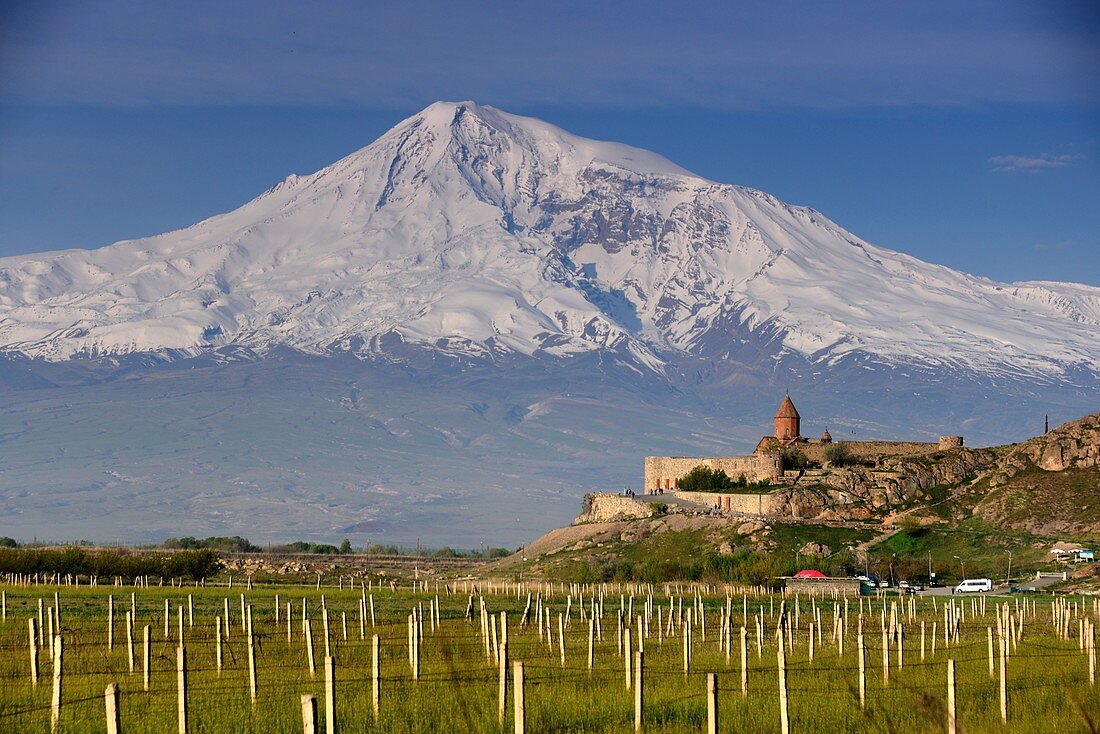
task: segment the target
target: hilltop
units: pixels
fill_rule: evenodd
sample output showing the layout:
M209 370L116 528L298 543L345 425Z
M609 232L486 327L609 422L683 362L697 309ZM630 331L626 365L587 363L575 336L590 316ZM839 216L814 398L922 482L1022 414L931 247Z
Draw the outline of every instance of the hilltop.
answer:
M550 532L508 560L552 576L573 574L657 579L664 576L735 573L757 583L781 570L808 565L843 573L890 562L916 576L927 562L961 572L961 560L973 571L1003 576L1008 551L1016 554L1016 569L1044 566L1051 560L1047 552L1055 541L1100 542L1100 416L1098 412L1021 443L975 449L961 447L917 457L880 455L860 466L832 467L770 492L764 515L723 511L668 495L631 497L591 495L574 525Z

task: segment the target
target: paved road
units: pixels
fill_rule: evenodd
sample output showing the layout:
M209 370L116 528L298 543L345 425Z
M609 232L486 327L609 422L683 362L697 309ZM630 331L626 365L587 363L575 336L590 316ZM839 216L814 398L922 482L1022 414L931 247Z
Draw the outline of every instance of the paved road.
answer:
M1055 577L1032 578L1019 584L1018 588L1021 590L1041 590L1063 581L1060 575ZM939 586L919 592L921 596L951 596L956 584L952 584L945 586ZM1005 594L1009 593L1009 586L1002 584L1000 585L995 585L991 593L994 594Z

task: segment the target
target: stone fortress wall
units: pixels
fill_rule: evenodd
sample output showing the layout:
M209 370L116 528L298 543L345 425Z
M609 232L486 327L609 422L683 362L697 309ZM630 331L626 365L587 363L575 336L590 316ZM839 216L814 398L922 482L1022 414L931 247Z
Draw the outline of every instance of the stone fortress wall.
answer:
M963 436L941 436L937 442L885 441L881 440L859 441L846 441L842 438L834 438L833 445L842 443L847 446L853 456L863 458L892 455L893 456L920 456L963 447ZM798 444L793 447L801 451L811 461L825 462L825 452L829 445L816 442Z
M702 465L715 470L722 469L732 480L737 480L742 473L749 482L765 480L775 483L783 483L784 478L779 457L770 455L753 455L747 456L713 457L645 457L644 478L645 493L652 494L658 490L673 491L677 489L679 479L696 467ZM882 456L916 457L963 447L963 436L943 436L936 442L874 441L836 441L833 445L844 443L855 458L870 458ZM826 463L825 452L829 445L815 442L796 444L792 448L802 452L808 460ZM756 495L734 494L729 502L734 505L756 501L737 498ZM757 512L749 509L728 508L746 512ZM712 498L707 504L714 503Z
M702 465L715 470L722 469L731 479L737 480L742 473L748 481L778 481L782 475L778 457L764 456L734 456L730 457L646 457L644 467L645 492L652 495L656 489L671 491L676 489L679 479L696 467Z

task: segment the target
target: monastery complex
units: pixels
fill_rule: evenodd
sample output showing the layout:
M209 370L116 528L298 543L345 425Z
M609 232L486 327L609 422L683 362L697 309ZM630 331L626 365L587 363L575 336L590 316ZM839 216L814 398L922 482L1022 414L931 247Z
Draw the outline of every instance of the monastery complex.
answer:
M826 426L820 438L807 438L801 435L801 418L789 394L784 397L774 418L774 433L761 438L752 454L744 456L708 457L646 457L644 471L645 493L650 494L677 490L679 479L700 465L716 470L722 470L732 479L737 480L742 474L748 482L766 481L782 485L786 480L781 458L782 450L795 447L811 462L827 464L826 449L834 442ZM850 453L856 459L887 454L913 456L933 453L941 450L962 447L963 436L941 436L938 442L868 441L844 441ZM789 472L791 481L799 474Z

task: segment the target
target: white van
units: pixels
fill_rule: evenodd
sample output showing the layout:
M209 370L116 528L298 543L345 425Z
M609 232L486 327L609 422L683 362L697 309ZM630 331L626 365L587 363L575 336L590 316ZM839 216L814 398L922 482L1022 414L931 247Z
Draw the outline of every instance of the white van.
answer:
M987 579L967 579L962 581L959 585L955 587L954 592L958 594L965 593L982 593L992 591L992 580Z

